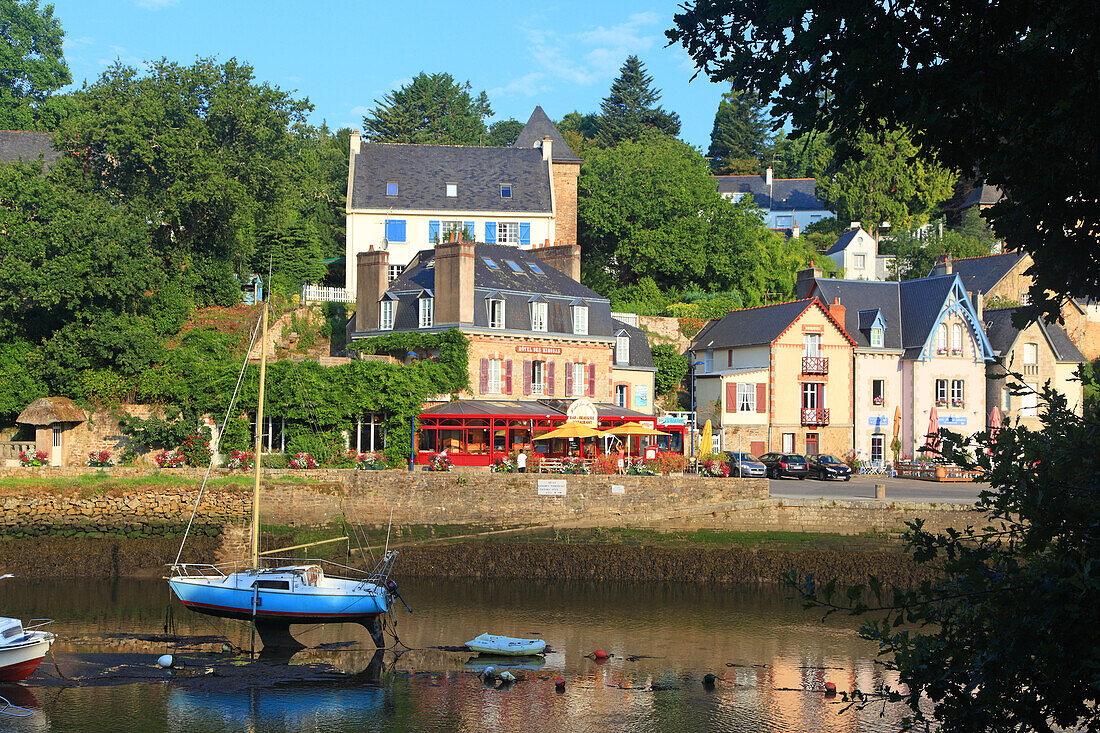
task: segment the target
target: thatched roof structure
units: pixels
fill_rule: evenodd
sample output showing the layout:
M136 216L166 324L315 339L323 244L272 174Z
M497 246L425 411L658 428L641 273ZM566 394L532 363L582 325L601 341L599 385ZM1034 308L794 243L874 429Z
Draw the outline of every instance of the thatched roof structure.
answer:
M68 422L73 423L81 423L87 419L84 413L71 399L62 397L47 397L36 400L23 410L17 418L17 423L39 426Z

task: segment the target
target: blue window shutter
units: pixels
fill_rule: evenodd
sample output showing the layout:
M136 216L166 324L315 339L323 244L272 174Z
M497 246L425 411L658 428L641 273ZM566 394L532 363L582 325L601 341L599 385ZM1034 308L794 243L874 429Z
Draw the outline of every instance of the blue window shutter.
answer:
M519 226L520 228L520 246L530 246L530 223L525 222L521 222Z
M395 225L394 238L390 241L401 242L406 242L406 220L395 220Z
M440 233L440 221L429 221L429 231L428 236L429 242L434 243L438 240Z
M465 221L464 224L465 231L469 233L472 238L476 239L476 235L475 222L471 221Z
M496 244L496 236L497 226L495 222L486 222L485 227L485 234L484 243L489 244Z

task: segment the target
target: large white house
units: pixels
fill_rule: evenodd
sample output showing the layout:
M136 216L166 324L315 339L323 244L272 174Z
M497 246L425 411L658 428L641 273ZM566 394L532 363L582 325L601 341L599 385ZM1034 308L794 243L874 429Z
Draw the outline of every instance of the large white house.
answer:
M765 226L772 229L804 229L811 224L835 216L816 195L816 181L812 178L786 179L774 178L772 169L768 167L763 175L736 175L714 176L718 192L724 197L735 202L749 195L763 215Z
M861 227L859 222L852 222L850 229L839 237L837 241L824 254L842 268L846 279L883 281L889 279L891 266L895 258L892 256L879 254L877 239Z
M581 162L541 108L537 106L512 148L366 143L354 132L351 137L346 212L346 255L345 282L349 293L356 291L356 255L373 249L389 251L389 282L395 280L417 253L461 233L466 240L531 249L542 246L576 244L576 189Z

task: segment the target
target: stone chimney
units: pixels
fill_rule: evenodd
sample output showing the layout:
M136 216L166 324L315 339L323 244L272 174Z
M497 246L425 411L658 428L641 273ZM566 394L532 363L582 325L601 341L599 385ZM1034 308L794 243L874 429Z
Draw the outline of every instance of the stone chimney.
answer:
M840 302L838 297L834 297L833 302L828 306L830 314L840 325L843 328L845 324L845 318L846 308Z
M357 278L355 327L357 331L370 331L377 330L379 326L379 302L388 287L388 277L389 255L388 251L376 250L372 249L358 253L356 258Z
M853 221L851 222L850 223L850 230L856 230L861 228L861 222L857 221Z
M764 179L765 177L765 184L769 186L773 184L773 170L770 166L766 168Z
M435 324L440 325L453 325L474 323L474 282L475 244L469 241L458 240L439 244L435 246L434 265Z
M800 299L808 297L812 288L814 283L814 279L822 277L823 273L822 269L811 263L811 267L798 271L796 275L796 297Z
M551 137L547 136L542 138L541 145L543 160L548 162L552 160L552 141Z
M984 329L984 319L983 315L984 305L984 294L980 291L971 291L969 294L971 300L979 322Z
M359 154L361 151L361 137L358 130L352 130L350 137L350 152L353 154Z
M934 269L936 275L948 275L953 274L953 262L950 253L944 253L938 260Z
M541 247L530 251L545 264L558 270L576 281L580 282L581 259L580 246L576 244L558 245Z

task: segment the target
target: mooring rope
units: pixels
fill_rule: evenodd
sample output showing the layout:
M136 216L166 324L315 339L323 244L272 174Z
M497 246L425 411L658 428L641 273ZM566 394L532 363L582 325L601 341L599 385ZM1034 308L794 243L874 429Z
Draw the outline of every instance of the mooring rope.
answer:
M217 454L241 386L248 365L250 353L261 330L259 321L258 321L244 359L239 376L224 419L205 473L178 552L173 567L178 565L194 520L197 514L202 497L213 467L213 455ZM256 461L260 461L260 456L255 456ZM261 431L263 426L257 426Z

